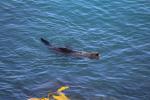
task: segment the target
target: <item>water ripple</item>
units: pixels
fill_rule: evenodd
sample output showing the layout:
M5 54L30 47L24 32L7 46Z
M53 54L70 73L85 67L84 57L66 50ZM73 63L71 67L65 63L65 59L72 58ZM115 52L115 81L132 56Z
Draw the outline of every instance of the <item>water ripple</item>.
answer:
M29 96L41 97L46 96L49 90L53 91L63 85L68 85L71 87L67 94L71 99L86 100L112 99L131 100L146 100L150 98L149 93L150 72L149 71L150 50L149 37L150 28L149 19L150 11L149 2L145 0L135 0L137 1L125 0L120 1L104 0L100 1L96 0L91 1L75 0L64 1L60 0L42 0L18 1L14 0L12 1L0 0L1 7L0 12L0 26L1 24L0 33L0 77L0 99L7 100L16 100L21 99L26 100ZM96 51L100 52L101 60L95 60L76 58L55 53L47 49L39 40L42 37L48 39L51 43L57 46L65 46L76 50L91 51Z

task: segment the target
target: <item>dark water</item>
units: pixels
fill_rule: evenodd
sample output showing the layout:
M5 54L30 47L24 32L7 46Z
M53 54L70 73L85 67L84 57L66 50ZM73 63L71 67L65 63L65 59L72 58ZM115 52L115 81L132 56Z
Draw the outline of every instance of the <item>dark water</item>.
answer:
M102 100L103 97L106 100L114 98L118 100L150 100L150 0L1 0L0 3L0 100L27 100L28 97L41 97L46 96L49 91L53 91L63 85L69 85L70 87L66 94L69 95L72 100ZM92 51L98 51L101 55L101 59L99 60L82 59L60 55L48 50L39 40L40 36L47 39L57 46L68 46L77 50Z

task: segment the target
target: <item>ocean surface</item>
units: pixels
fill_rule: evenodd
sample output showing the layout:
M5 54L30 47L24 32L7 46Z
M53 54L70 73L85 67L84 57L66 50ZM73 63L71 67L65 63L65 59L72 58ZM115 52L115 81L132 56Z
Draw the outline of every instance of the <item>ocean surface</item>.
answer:
M71 88L65 91L66 95L72 100L150 100L150 0L0 0L0 100L26 100L31 97L45 97L50 91L54 91L61 86L67 85ZM94 51L100 53L100 59L98 60L83 58L78 58L56 53L46 48L40 41L41 36L42 37L50 41L53 45L66 47L81 51Z

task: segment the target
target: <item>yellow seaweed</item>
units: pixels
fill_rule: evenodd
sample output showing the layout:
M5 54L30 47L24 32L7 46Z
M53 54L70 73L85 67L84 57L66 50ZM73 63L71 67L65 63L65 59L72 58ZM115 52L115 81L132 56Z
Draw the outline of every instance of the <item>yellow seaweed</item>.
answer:
M57 92L61 92L67 89L69 89L69 87L67 86L63 86L57 90Z
M56 91L56 92L48 94L49 95L48 98L31 98L27 100L52 100L50 99L52 96L53 100L71 100L62 92L65 90L70 88L67 86L63 86ZM56 96L56 94L57 94L57 95ZM50 96L50 97L49 98L49 96Z

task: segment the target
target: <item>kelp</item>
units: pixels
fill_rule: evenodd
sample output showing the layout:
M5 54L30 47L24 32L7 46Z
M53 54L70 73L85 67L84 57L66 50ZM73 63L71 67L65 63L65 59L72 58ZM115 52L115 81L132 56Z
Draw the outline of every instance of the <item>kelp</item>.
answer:
M60 88L55 92L51 93L49 93L47 98L31 98L27 100L71 100L62 92L65 90L70 88L67 86L63 86Z

